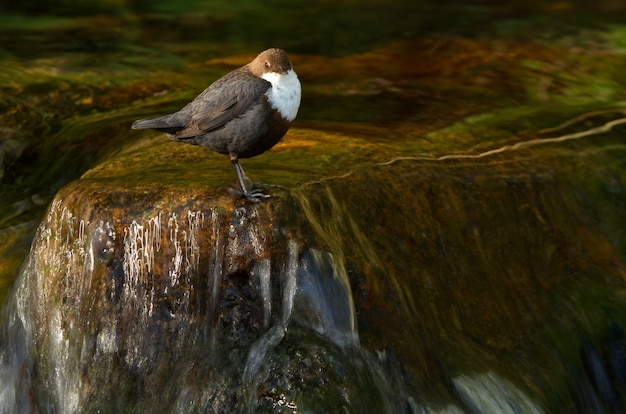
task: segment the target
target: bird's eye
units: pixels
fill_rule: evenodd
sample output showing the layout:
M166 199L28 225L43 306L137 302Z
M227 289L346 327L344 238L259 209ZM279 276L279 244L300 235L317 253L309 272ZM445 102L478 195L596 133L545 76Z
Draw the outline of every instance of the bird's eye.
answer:
M265 66L266 68L270 68L270 63L269 62L265 62Z

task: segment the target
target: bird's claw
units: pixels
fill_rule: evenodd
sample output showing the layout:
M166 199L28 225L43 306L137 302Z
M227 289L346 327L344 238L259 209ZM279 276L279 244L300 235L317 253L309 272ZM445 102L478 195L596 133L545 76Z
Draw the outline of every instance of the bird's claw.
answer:
M265 194L261 189L253 189L245 194L245 197L249 200L255 202L259 202L263 199L267 199L273 197L269 194Z

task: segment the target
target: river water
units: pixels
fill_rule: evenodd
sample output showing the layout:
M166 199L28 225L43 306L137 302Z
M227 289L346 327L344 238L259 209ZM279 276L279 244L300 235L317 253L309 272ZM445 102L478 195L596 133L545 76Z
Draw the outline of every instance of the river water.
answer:
M626 8L618 1L576 2L447 2L383 1L298 3L277 0L269 3L205 1L147 3L101 1L84 4L26 2L0 5L0 299L2 306L0 345L0 412L564 412L622 412L626 404L626 321L624 243L626 167L624 163ZM129 130L131 121L176 111L213 80L273 45L287 50L304 87L300 115L283 141L268 153L242 163L247 173L274 197L256 205L234 199L230 190L236 181L227 158L202 149L169 141L162 133Z

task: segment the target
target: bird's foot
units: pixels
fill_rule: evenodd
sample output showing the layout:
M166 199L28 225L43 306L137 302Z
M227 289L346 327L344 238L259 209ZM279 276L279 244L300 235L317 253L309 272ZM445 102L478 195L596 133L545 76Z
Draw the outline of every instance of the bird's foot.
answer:
M272 197L270 194L267 194L262 191L264 190L258 189L252 189L251 191L247 191L244 197L253 202L259 202L265 199L268 199Z
M266 193L264 189L258 188L252 188L251 184L245 190L241 188L241 186L234 183L222 187L233 197L239 199L243 199L251 201L257 203L262 201L274 197L270 194Z

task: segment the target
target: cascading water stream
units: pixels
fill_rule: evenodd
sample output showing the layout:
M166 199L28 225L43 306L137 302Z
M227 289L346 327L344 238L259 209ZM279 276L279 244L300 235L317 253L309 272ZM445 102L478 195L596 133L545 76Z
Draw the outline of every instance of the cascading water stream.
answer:
M99 407L143 409L168 405L173 411L204 411L208 406L228 411L227 395L247 394L247 403L235 405L255 413L259 390L267 379L264 367L282 360L276 349L292 328L309 338L319 337L338 353L355 354L359 346L356 316L350 285L343 263L331 254L311 248L302 251L302 245L290 238L277 242L286 249L283 253L270 250L273 242L263 221L269 219L263 210L253 206L235 208L230 215L216 210L158 211L142 220L129 218L127 224L115 223L97 214L91 219L74 212L59 199L53 202L39 230L9 305L4 310L1 356L0 411L76 412ZM216 362L217 367L201 370L202 379L182 380L197 363L196 357ZM180 389L158 390L173 382L172 377L181 379ZM105 403L111 395L118 395L116 403ZM164 394L150 400L140 395ZM138 395L123 393L135 389ZM297 365L288 368L297 373Z

